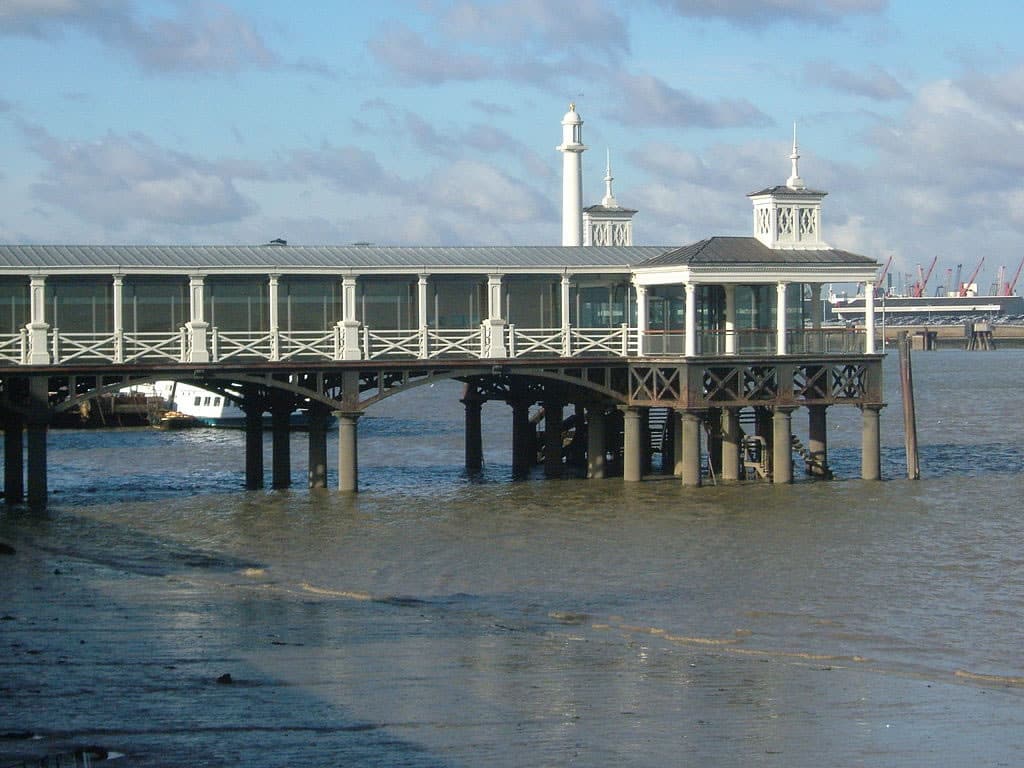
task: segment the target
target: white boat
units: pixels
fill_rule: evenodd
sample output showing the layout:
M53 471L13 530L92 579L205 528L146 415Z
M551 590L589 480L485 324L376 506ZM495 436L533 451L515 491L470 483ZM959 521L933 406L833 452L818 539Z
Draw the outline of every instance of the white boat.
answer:
M166 405L167 410L172 416L173 424L169 425L176 428L188 425L224 428L245 428L246 415L239 405L237 400L222 393L212 391L191 384L173 381L157 381L150 385L144 385L131 388L135 392L147 391L161 398ZM290 414L290 427L295 428L304 428L308 426L308 415L304 409L297 409ZM263 420L266 425L271 424L271 414L264 411Z

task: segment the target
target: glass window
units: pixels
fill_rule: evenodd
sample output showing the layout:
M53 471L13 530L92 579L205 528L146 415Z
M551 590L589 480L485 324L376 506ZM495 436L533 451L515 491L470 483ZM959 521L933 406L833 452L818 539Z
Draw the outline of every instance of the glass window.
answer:
M190 312L188 280L184 278L127 277L124 281L122 292L124 330L129 333L164 332L175 332L190 321Z
M278 287L279 321L281 331L295 331L326 330L337 324L342 318L341 278L295 277L280 278Z
M269 330L269 280L264 276L251 277L207 278L205 284L206 319L213 326L217 327L219 331L236 332L265 332Z
M31 319L30 310L30 303L29 282L28 278L0 279L0 333L9 334L19 334L21 329L25 327Z
M46 320L49 324L64 333L113 333L113 282L111 278L95 278L84 276L47 278L45 292L47 297Z
M463 329L476 328L487 315L486 280L474 277L439 277L432 278L427 294L432 296L433 306L428 309L428 316L433 327L440 329Z
M561 326L561 278L542 278L506 277L503 281L503 289L506 303L505 318L508 322L524 328L557 328Z
M371 329L386 330L403 330L416 329L418 325L418 278L359 278L357 286L357 319Z

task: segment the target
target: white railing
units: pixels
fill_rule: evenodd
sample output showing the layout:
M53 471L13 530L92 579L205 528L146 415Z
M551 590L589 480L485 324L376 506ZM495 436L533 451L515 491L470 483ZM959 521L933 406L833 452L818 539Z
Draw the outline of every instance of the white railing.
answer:
M411 357L416 358L420 356L422 337L420 330L372 330L364 325L363 330L363 356L368 359L390 356L406 358Z
M51 335L51 359L53 364L61 364L76 360L87 361L117 362L118 344L117 334L76 333L61 333L58 328L53 328Z
M187 362L187 338L186 329L182 328L175 332L139 332L119 334L118 343L120 354L120 360L126 363L142 361L165 360L176 362Z
M486 359L492 354L514 358L545 357L637 357L641 340L636 328L625 325L611 328L523 328L510 324L504 328L503 346L489 336L493 330L485 325L467 329L377 330L364 326L349 338L338 326L322 331L268 332L224 332L215 327L208 330L209 361L215 363L234 359L251 361L395 359L420 360L443 358ZM185 327L173 332L64 333L52 327L36 341L44 343L51 365L75 362L127 364L158 362L188 363L193 354L190 344L198 342ZM696 335L696 355L705 357L767 355L777 355L777 331L765 329L741 329L728 333L724 331L699 331ZM787 353L791 355L856 355L864 352L864 331L828 328L786 330ZM0 365L23 365L38 357L32 345L34 337L23 328L19 333L0 335ZM686 336L682 331L651 330L642 335L643 355L683 356ZM346 337L357 349L344 348Z
M19 333L6 335L0 337L0 361L12 363L20 365L27 363L28 357L28 339L26 330L22 328Z
M451 330L427 329L427 356L430 358L460 356L475 358L481 358L485 356L486 345L488 340L482 326L474 329L462 330Z
M598 354L624 357L636 354L636 335L626 324L613 328L570 328L571 354L577 356Z
M253 357L270 360L272 356L272 335L268 332L223 332L212 326L211 331L211 362L220 362L234 357L238 358Z
M334 327L326 332L320 331L306 331L276 332L275 339L276 355L274 359L283 360L299 358L317 358L336 359L338 355L338 329Z
M515 357L537 355L550 355L561 356L565 354L564 338L563 329L537 328L519 328L511 324L507 328L507 347L509 357Z

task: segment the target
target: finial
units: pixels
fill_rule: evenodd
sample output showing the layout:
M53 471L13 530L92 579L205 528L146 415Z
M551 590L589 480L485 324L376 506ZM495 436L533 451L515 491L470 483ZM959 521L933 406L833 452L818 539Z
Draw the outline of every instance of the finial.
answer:
M796 121L793 124L793 139L792 152L790 156L792 167L791 175L787 181L787 186L792 189L804 189L805 185L799 174L798 167L798 163L800 156L798 151L797 136L797 130Z
M576 106L575 102L571 102L569 106L569 111L574 112L575 112Z
M619 207L617 202L614 197L612 190L612 183L613 179L610 162L610 149L606 149L607 156L606 167L606 175L604 179L606 186L606 193L601 203L606 207Z

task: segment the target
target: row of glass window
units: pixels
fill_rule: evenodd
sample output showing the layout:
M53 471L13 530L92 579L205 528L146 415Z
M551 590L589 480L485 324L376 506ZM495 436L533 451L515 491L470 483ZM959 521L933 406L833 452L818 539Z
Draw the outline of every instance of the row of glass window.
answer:
M46 323L67 333L113 333L113 286L111 280L77 276L46 279ZM173 333L189 321L189 287L187 278L128 277L123 282L123 329L129 333ZM204 288L206 321L226 332L264 332L270 329L268 280L255 277L206 277ZM278 282L278 324L281 331L320 331L331 327L343 318L341 281L335 278L286 277ZM360 277L356 292L356 320L376 330L410 330L418 328L418 279ZM588 275L587 282L570 286L569 324L584 328L607 328L636 323L636 301L634 288L619 276L597 278ZM475 328L487 315L487 280L475 277L436 277L427 284L427 325L439 329ZM504 319L521 328L552 328L561 326L561 278L533 278L510 276L503 280ZM667 285L648 288L648 326L651 331L682 332L685 328L685 293L682 285ZM738 328L772 328L775 324L775 285L736 286L736 319ZM0 333L15 334L30 321L29 288L27 279L0 279ZM696 292L699 329L723 328L725 315L725 292L723 286L701 285ZM787 287L787 327L801 327L805 313L803 287L795 283Z

